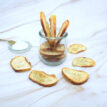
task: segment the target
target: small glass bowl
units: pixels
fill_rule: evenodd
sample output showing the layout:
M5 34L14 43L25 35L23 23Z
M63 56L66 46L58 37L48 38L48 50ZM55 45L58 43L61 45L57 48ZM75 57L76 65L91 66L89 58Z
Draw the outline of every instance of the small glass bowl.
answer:
M11 48L14 46L9 44L8 48L12 53L19 54L24 53L28 51L32 48L32 44L31 46L30 42L26 41L22 41L25 42L27 45L28 46L24 49L19 50ZM16 42L17 42L17 41L16 40Z
M46 37L42 29L39 33L40 38L40 42L39 55L40 59L44 64L52 66L56 66L61 64L65 61L66 57L66 38L68 35L68 34L66 31L62 37Z

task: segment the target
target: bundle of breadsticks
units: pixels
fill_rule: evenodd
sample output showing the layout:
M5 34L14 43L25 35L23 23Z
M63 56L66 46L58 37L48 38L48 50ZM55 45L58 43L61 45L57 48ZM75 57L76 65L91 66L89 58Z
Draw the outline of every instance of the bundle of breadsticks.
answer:
M65 56L65 52L64 54L65 49L65 45L63 44L61 44L61 40L63 39L59 38L58 40L58 37L63 37L65 32L66 32L67 29L69 24L69 20L66 20L62 25L57 35L56 32L56 15L51 15L49 19L50 25L49 27L49 25L47 19L46 21L46 17L44 13L45 12L40 12L40 19L41 25L43 29L44 33L46 37L46 41L40 45L40 53L45 60L50 61L58 61L64 58Z

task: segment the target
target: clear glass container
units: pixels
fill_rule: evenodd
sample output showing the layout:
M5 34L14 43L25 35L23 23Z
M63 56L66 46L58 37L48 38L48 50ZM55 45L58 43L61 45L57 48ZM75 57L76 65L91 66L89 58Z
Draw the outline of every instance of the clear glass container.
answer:
M10 43L8 47L10 51L16 54L19 54L24 53L28 51L32 48L32 45L29 43L31 42L25 41L22 42L27 46L23 46L24 45L20 44L20 42L15 41L17 42L14 44L13 44L12 46ZM14 45L16 46L14 48ZM15 44L17 44L17 47L16 45ZM22 45L22 46L21 46L21 45Z
M40 38L40 42L39 55L40 59L44 64L52 66L56 66L61 64L65 61L66 57L66 38L68 34L66 31L62 37L46 37L43 31L41 30L39 33Z

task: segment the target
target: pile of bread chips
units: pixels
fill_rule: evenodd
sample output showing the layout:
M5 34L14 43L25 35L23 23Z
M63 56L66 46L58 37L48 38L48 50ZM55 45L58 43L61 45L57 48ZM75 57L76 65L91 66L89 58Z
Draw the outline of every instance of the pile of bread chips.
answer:
M57 77L53 74L50 75L45 73L44 71L34 70L32 70L33 71L29 74L29 78L33 81L40 85L47 87L49 87L55 85L58 81ZM65 78L74 84L81 84L85 83L88 79L89 78L89 74L86 72L72 69L65 67L62 68L62 73ZM31 70L31 69L32 67L30 62L28 62L28 60L23 56L17 56L13 58L10 62L11 67L17 72L19 72ZM87 67L93 67L95 65L95 61L90 58L84 57L79 57L74 59L72 64L74 65L72 66Z
M41 44L40 49L40 53L43 58L47 61L58 61L64 58L65 56L65 52L64 54L65 50L65 46L64 44L60 44L61 39L55 38L58 37L63 37L63 36L67 29L69 25L69 20L66 20L62 25L57 35L56 32L56 15L51 15L49 19L50 25L49 27L49 25L47 19L46 21L46 17L44 13L45 12L40 12L40 19L43 30L46 37L46 41L45 42Z
M48 39L43 43L41 44L40 49L40 54L42 55L44 59L51 61L54 59L56 61L60 60L65 57L65 56L64 52L65 48L64 44L60 44L60 40L54 40ZM58 81L57 77L53 74L50 75L46 73L43 71L36 70L32 70L32 71L29 75L29 79L30 79L38 84L43 86L48 87L55 85ZM62 75L68 80L72 83L75 84L81 84L85 83L88 79L89 78L89 74L86 72L78 70L71 69L66 67L63 67L62 70ZM56 37L56 17L55 15L51 15L49 21L50 19L50 29L48 24L46 18L43 12L41 12L40 15L41 22L45 35L45 36L50 37ZM25 58L27 57L21 56L17 56L13 58L12 58L10 62L10 64L14 71L18 72L27 71L31 70L32 67L30 62ZM75 66L80 67L92 67L96 64L94 60L90 58L86 57L78 57L73 59L72 64L75 68ZM68 51L68 52L73 54L77 54L86 50L87 49L84 45L80 44L73 44L69 46ZM63 36L63 35L67 28L69 24L69 22L68 20L64 22L57 36L59 37Z

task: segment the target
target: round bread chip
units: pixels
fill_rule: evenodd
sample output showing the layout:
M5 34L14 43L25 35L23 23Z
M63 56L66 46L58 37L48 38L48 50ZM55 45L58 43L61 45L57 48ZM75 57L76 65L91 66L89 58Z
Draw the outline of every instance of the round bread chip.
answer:
M80 44L73 44L69 46L68 51L70 53L75 54L85 51L87 49L84 45Z
M66 79L67 79L74 84L79 84L77 85L85 83L88 79L89 78L89 74L86 72L72 69L65 67L62 69L62 73Z
M64 54L60 56L55 56L57 57L53 56L54 57L48 56L43 56L45 55L42 56L45 60L50 61L59 61L65 58L66 55Z
M41 50L40 48L40 53L41 55L50 56L59 56L65 53L63 52L58 52L55 50Z
M27 61L29 60L25 59L27 58L23 56L17 56L13 58L12 58L10 62L11 67L17 72L27 71L31 69L31 63Z
M30 73L29 77L31 80L39 84L40 85L47 87L50 87L54 85L58 82L58 80L55 75L51 75L44 73L46 72L34 70Z
M95 65L95 61L93 59L85 57L78 57L74 59L72 63L73 66L86 67L93 67Z

